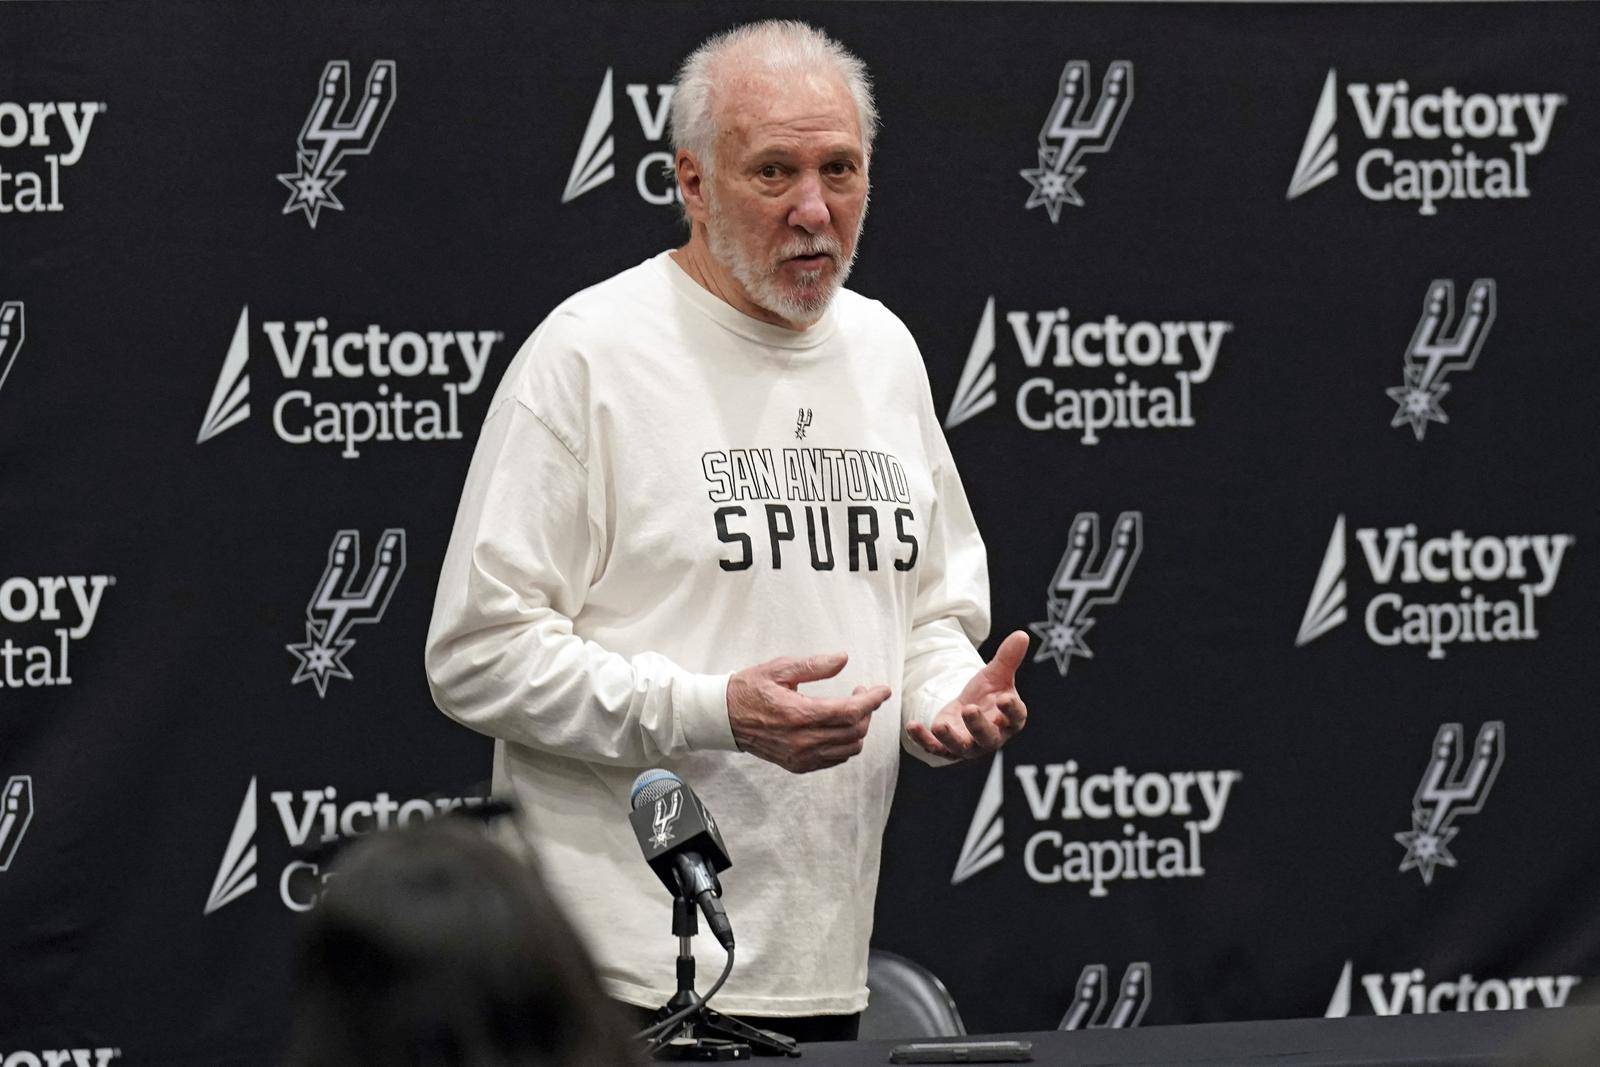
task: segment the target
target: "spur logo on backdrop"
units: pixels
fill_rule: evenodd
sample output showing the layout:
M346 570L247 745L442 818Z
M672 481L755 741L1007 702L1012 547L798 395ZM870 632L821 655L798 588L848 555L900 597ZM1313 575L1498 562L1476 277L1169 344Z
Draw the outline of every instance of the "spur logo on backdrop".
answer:
M319 79L318 88L297 139L296 171L277 174L277 180L291 191L281 213L302 212L308 224L315 229L321 210L344 211L344 205L333 189L347 174L342 168L351 157L368 155L377 141L396 99L396 63L382 59L371 64L362 94L351 107L351 68L347 60L329 61Z
M1430 983L1422 967L1399 971L1366 973L1359 977L1359 987L1367 999L1364 1007L1355 1000L1354 962L1347 959L1324 1015L1330 1019L1369 1014L1378 1016L1517 1009L1565 1006L1573 988L1583 980L1577 975L1553 975L1477 978L1468 973L1451 980Z
M324 571L305 607L305 641L284 646L298 662L290 684L312 681L320 698L325 696L330 679L354 680L343 658L354 648L356 641L348 636L355 625L380 623L406 566L406 535L403 529L386 529L366 568L365 580L357 585L362 564L359 531L342 529L333 537Z
M1037 166L1019 171L1031 188L1024 208L1044 207L1053 223L1058 223L1063 205L1085 206L1077 185L1088 169L1080 163L1086 154L1110 151L1133 98L1134 72L1132 63L1121 59L1110 64L1102 77L1098 97L1091 102L1090 64L1082 60L1069 60L1061 73L1057 95L1039 132L1037 142Z
M1109 986L1109 971L1104 964L1090 964L1083 968L1076 983L1072 1002L1057 1028L1061 1030L1137 1028L1148 1008L1151 997L1151 965L1143 961L1128 964L1114 993Z
M1395 840L1406 850L1399 871L1417 870L1424 884L1430 884L1437 866L1456 868L1457 862L1448 846L1459 830L1454 824L1458 817L1479 813L1489 795L1505 755L1505 723L1497 721L1483 723L1469 755L1466 749L1463 727L1458 722L1441 725L1433 742L1432 753L1413 796L1412 829L1394 834Z
M0 214L58 212L65 210L62 189L62 170L79 164L87 150L96 117L109 110L104 102L26 102L0 101Z
M1027 372L1048 368L1048 373L1031 375L1015 387L1013 406L1018 423L1031 430L1071 432L1085 445L1094 445L1112 431L1194 427L1194 387L1209 381L1219 362L1223 339L1233 331L1233 323L1220 320L1127 320L1116 314L1075 314L1067 307L1009 310L1003 313L1009 332L997 330L995 297L987 301L943 425L952 429L995 406L1000 391L995 354L1003 337L1009 337Z
M7 301L0 304L0 389L4 386L13 365L23 346L26 336L26 317L24 304L20 301Z
M1377 83L1351 82L1344 89L1366 147L1354 163L1353 174L1358 192L1369 201L1414 203L1422 216L1435 216L1445 201L1525 199L1530 196L1528 162L1547 148L1558 111L1568 100L1559 93L1463 93L1449 84L1437 92L1418 92L1404 79ZM1293 201L1340 174L1338 122L1338 73L1329 69L1286 194Z
M1096 513L1082 512L1074 518L1067 544L1047 592L1047 619L1028 624L1039 642L1033 661L1053 660L1062 676L1067 674L1073 657L1094 658L1083 637L1096 621L1088 616L1094 606L1118 604L1142 550L1142 512L1123 512L1118 518L1103 556L1100 551L1100 519Z
M1493 279L1477 279L1472 283L1458 318L1455 308L1455 285L1449 279L1437 279L1429 284L1422 312L1404 355L1403 384L1385 390L1398 407L1391 419L1391 428L1409 425L1418 441L1423 440L1428 423L1448 423L1440 402L1452 387L1444 381L1449 374L1472 370L1493 323L1496 310L1496 285Z
M326 316L293 321L267 320L259 325L285 386L271 405L271 423L277 438L291 445L337 445L341 458L358 459L365 445L462 440L460 398L478 392L495 346L505 340L503 332L483 330L388 331L377 324L333 334ZM205 443L250 418L252 381L248 369L251 352L250 311L242 308L195 442ZM417 396L417 391L436 386L436 396Z
M267 797L282 834L281 844L273 851L281 856L303 849L431 818L462 807L477 807L485 801L479 796L395 800L386 790L370 798L341 801L338 789L331 785L321 788L273 791ZM252 776L242 801L204 907L204 915L212 914L258 887L258 832L262 821L258 801L258 779ZM290 858L277 876L277 891L283 907L302 913L313 907L329 874L323 871L321 863L308 858Z
M33 817L34 811L33 781L30 775L12 775L7 780L0 794L0 873L10 868Z
M0 644L0 689L64 686L73 684L70 658L76 643L88 637L96 624L106 590L117 583L112 575L41 575L10 577L0 582L0 625L10 624Z
M1379 646L1425 648L1428 659L1440 659L1462 644L1527 641L1539 638L1536 616L1540 602L1555 588L1567 552L1577 540L1569 534L1493 535L1471 536L1459 528L1446 535L1422 539L1417 524L1358 528L1353 535L1374 590L1362 615L1367 637ZM1338 516L1296 638L1296 646L1307 645L1348 620L1346 516Z
M1108 773L1087 773L1076 759L1046 764L1020 764L1012 770L1031 818L1031 831L1019 855L1026 875L1037 884L1085 886L1090 897L1103 898L1121 882L1204 877L1203 841L1222 824L1234 786L1243 779L1239 770L1213 770L1135 773L1120 764ZM1007 857L1003 811L1006 778L1003 755L996 753L951 878L957 886ZM1084 840L1106 822L1120 825L1120 832Z
M626 83L623 88L630 106L624 112L633 116L642 147L632 165L633 188L641 200L659 206L671 206L682 202L674 174L674 157L668 142L670 107L675 88L673 84ZM614 127L618 107L614 87L614 69L607 67L561 196L561 204L569 203L611 181L617 174L618 163Z

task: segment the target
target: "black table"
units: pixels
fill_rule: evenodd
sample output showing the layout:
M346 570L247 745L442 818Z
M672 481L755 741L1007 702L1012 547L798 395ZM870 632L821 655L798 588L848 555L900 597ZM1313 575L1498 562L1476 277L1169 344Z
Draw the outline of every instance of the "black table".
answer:
M1035 1063L1073 1065L1194 1064L1250 1064L1341 1065L1552 1064L1600 1067L1600 1007L1570 1007L1558 1009L1334 1019L1272 1020L1126 1029L987 1035L1032 1042ZM885 1064L896 1041L807 1044L801 1061L765 1061L846 1067Z

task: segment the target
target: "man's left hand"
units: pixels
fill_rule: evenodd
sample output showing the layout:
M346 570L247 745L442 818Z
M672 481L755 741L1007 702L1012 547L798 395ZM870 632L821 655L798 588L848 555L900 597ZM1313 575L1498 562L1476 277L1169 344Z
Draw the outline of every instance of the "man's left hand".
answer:
M909 736L921 747L934 755L950 759L969 759L997 750L1026 725L1027 710L1015 687L1015 673L1026 655L1030 642L1027 632L1013 631L1001 644L992 660L972 677L957 698L940 710L930 728L916 721L906 727Z

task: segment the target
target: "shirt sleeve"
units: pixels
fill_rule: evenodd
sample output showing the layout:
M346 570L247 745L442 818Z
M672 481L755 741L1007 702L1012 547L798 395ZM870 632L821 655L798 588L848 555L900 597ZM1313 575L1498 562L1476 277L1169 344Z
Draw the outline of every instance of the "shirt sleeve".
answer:
M934 487L934 504L927 526L927 550L918 568L919 578L905 660L902 693L902 727L915 720L929 727L940 709L954 698L984 663L975 646L986 638L990 629L989 592L986 551L944 436L934 421L925 436ZM952 761L930 754L902 733L902 748L929 765L942 766ZM931 397L925 405L927 418L932 414Z
M651 651L625 658L575 634L572 620L583 607L592 576L597 572L606 533L603 487L592 485L587 463L516 392L497 398L477 444L441 573L425 653L427 676L435 704L451 718L489 736L579 759L625 766L645 766L698 749L736 750L726 708L727 675L696 675Z

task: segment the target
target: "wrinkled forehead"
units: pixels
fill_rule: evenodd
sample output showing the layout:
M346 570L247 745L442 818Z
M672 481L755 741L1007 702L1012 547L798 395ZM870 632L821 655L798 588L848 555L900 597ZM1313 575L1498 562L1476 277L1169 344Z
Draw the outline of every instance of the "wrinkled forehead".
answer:
M857 156L863 154L859 113L844 78L832 70L775 72L761 71L736 73L723 82L713 101L719 156L735 158L773 146L853 151Z

